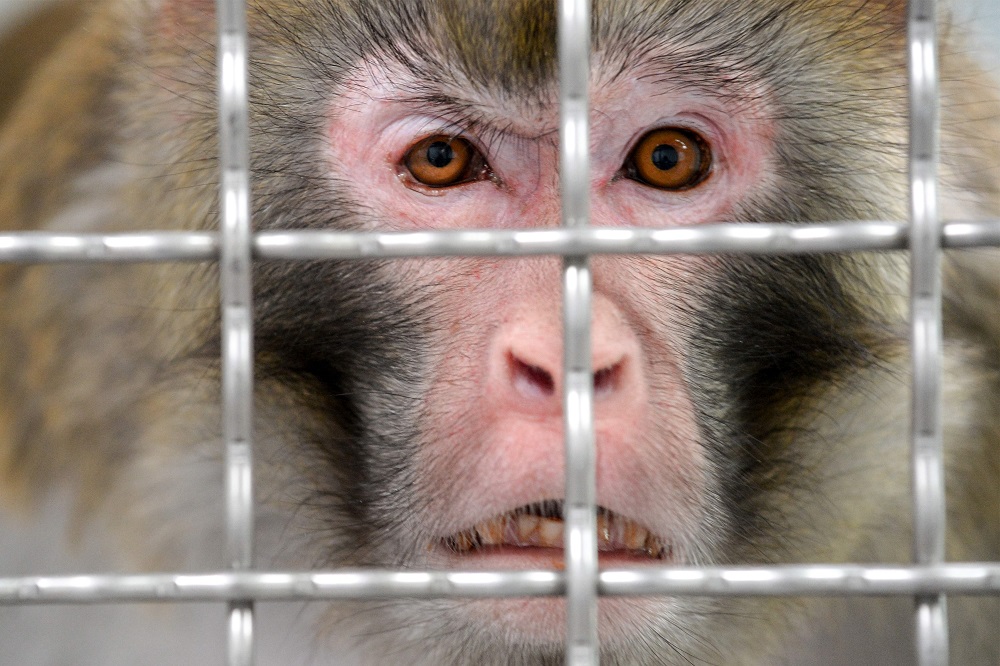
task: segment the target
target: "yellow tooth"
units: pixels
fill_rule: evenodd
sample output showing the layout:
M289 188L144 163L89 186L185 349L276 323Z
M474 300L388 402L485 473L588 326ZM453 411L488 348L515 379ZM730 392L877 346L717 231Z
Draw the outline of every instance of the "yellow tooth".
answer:
M649 536L648 531L631 521L626 521L624 528L624 536L623 534L624 547L628 550L639 550L643 549Z
M498 545L503 543L504 539L504 523L503 518L498 518L478 524L475 528L479 535L481 542L485 545Z
M648 556L659 559L661 557L664 549L659 540L659 539L649 534L646 539L643 547Z
M556 520L545 518L541 518L539 522L539 545L543 547L558 548L563 547L563 522L560 520Z
M517 540L519 545L535 545L538 538L537 534L540 518L534 515L522 514L517 517Z
M455 538L455 548L460 552L465 552L471 550L473 546L473 541L471 535L467 532L460 532Z
M598 547L607 546L611 544L612 540L610 528L610 522L607 516L603 515L597 515L597 535Z
M474 528L455 535L448 544L458 552L467 552L481 546L495 546L504 544L520 546L536 546L550 548L563 548L564 522L559 519L544 518L528 514L512 515L508 514L476 524ZM645 528L630 520L618 518L612 515L597 515L596 523L598 546L601 550L623 549L634 552L643 552L650 557L660 559L669 556L670 550Z

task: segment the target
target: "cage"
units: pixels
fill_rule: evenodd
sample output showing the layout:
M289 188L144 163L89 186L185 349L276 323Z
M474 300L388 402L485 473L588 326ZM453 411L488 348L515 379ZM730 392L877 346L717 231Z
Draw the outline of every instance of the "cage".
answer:
M947 562L944 539L946 517L941 406L941 249L995 246L1000 238L998 220L943 220L937 203L939 119L936 4L930 0L911 0L908 7L909 91L909 220L744 225L724 223L666 228L591 227L589 223L590 160L588 91L592 17L589 1L564 0L558 4L558 38L562 228L407 232L306 230L251 230L247 64L249 59L245 7L241 0L218 1L219 231L155 232L3 231L0 235L0 262L11 264L80 263L215 262L220 276L221 412L225 466L225 569L213 571L141 573L58 574L32 561L33 574L0 577L0 604L33 613L50 612L49 605L156 603L201 605L226 604L225 622L214 622L210 631L225 636L226 661L234 666L253 663L259 604L277 601L340 603L346 600L391 600L401 598L563 596L566 600L565 662L590 665L599 661L597 601L599 597L683 596L706 597L890 596L913 600L914 655L925 666L948 663L948 595L1000 595L1000 562ZM594 384L591 347L592 256L742 253L778 255L859 251L908 252L911 258L913 563L888 564L807 564L598 568ZM563 262L563 389L566 469L563 517L565 528L564 566L555 570L473 571L334 569L298 571L254 569L254 334L252 266L255 260L306 261L404 259L457 256L501 257L556 256ZM28 635L25 639L46 642L45 636Z

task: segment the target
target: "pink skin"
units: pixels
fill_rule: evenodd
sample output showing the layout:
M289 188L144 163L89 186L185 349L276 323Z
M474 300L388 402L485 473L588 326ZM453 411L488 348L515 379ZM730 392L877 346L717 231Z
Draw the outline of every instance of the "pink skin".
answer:
M436 291L441 336L427 396L423 446L418 461L421 532L441 539L524 504L564 496L564 450L561 408L561 281L559 260L470 258L401 263L406 279L442 287ZM694 410L682 372L691 327L679 305L694 298L694 287L710 281L715 263L708 257L596 257L592 259L594 287L592 349L594 370L602 372L595 396L598 504L634 520L674 547L673 562L685 562L685 545L712 539L704 523L706 490L712 474L700 445ZM478 116L496 119L506 133L480 137L435 114L435 109L400 101L397 89L412 90L420 84L402 71L359 66L355 80L334 103L329 136L331 170L370 209L381 231L486 228L549 228L559 226L557 103L531 114L509 100L471 97ZM624 75L611 82L595 77L591 90L592 225L666 227L723 220L738 202L769 185L764 174L772 173L771 127L760 99L727 109L724 100L650 78ZM637 141L652 129L678 126L697 131L712 148L712 172L699 186L683 191L661 191L623 177L621 171ZM403 164L406 153L416 142L435 134L462 135L481 151L492 172L488 179L432 190L416 181ZM541 640L559 639L562 600L519 600L476 603L486 617ZM504 548L460 555L438 545L427 552L427 566L492 569L561 566L561 550ZM635 621L646 602L602 602L602 633L619 616L623 626ZM638 557L602 553L602 564L635 564Z

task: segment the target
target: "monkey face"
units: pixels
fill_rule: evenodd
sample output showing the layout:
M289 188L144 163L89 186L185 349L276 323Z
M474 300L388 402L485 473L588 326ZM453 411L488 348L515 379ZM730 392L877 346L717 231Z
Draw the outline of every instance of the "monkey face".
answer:
M455 258L354 264L262 265L257 273L258 346L267 362L260 373L315 397L321 426L306 451L321 510L318 518L338 526L317 557L334 564L463 569L558 568L562 561L563 444L560 262L556 259ZM841 492L821 474L824 456L858 424L824 421L821 404L852 401L863 392L896 405L902 385L893 378L906 334L898 303L904 284L899 261L872 257L593 257L592 363L594 372L600 565L604 566L780 562L803 558L838 559L851 547L828 527L838 521L836 511L808 517L789 510L800 493ZM540 3L530 21L546 30L536 41L540 56L499 74L429 22L403 25L387 47L377 47L328 73L330 83L305 111L313 129L304 149L315 169L294 184L288 145L256 155L259 170L279 174L257 197L259 225L376 231L543 229L559 226L558 116L551 17ZM875 190L903 187L903 155L890 158L898 173L863 192L850 189L854 179L886 157L831 140L823 160L854 161L835 175L811 180L815 143L807 134L837 133L836 126L812 126L788 111L804 101L812 62L787 53L795 82L771 70L763 38L738 51L672 31L667 17L684 11L668 2L640 48L628 28L629 2L603 16L591 77L591 222L599 227L671 227L719 222L819 220L892 215L894 204ZM559 653L564 623L562 600L410 603L432 627L465 627L483 643ZM696 634L711 602L602 600L601 637L618 651L642 636ZM280 105L272 98L260 103L263 134L287 135ZM474 28L484 44L512 30L505 8ZM471 20L464 10L440 6L442 22ZM900 132L897 119L878 117L878 132ZM279 202L269 190L305 192ZM403 626L411 615L381 608ZM439 53L460 63L441 69ZM871 429L883 437L888 426L880 419ZM836 93L851 98L851 82Z

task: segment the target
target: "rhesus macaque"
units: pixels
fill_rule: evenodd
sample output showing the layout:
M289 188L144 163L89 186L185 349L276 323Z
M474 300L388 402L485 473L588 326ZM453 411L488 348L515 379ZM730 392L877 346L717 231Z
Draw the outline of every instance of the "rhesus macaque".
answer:
M910 561L908 260L904 252L820 256L605 256L593 258L593 355L602 566ZM370 566L415 569L548 568L561 566L562 441L560 259L549 257L255 263L258 567ZM412 230L553 227L559 224L556 2L548 0L255 0L250 3L253 202L256 229ZM903 220L908 216L905 4L902 0L598 0L593 7L592 110L592 224L617 227L768 221ZM13 574L45 573L53 553L99 548L90 570L214 570L223 564L217 266L208 263L134 266L5 266L0 274L0 495L5 514L4 553L34 553ZM204 230L218 227L213 1L209 0L90 1L20 92L0 131L0 228L7 230ZM601 599L599 630L605 664L911 664L912 599ZM288 613L305 638L268 637L267 604L260 623L262 663L554 664L562 662L563 599L457 600L313 604ZM944 269L950 560L1000 559L999 263L991 250L948 254ZM56 653L81 663L216 663L224 625L219 607L135 608L82 631L55 627L51 608L3 610L0 641L25 663L57 663ZM942 28L942 214L949 219L1000 214L1000 109L987 81L945 22ZM952 664L1000 664L997 598L950 598ZM141 617L168 632L176 616L216 622L197 638L178 630L164 645L198 655L192 662L140 641L139 656L84 651L83 643L124 641ZM63 525L65 535L38 537L49 522ZM60 614L75 628L90 608ZM49 647L24 648L36 635Z

